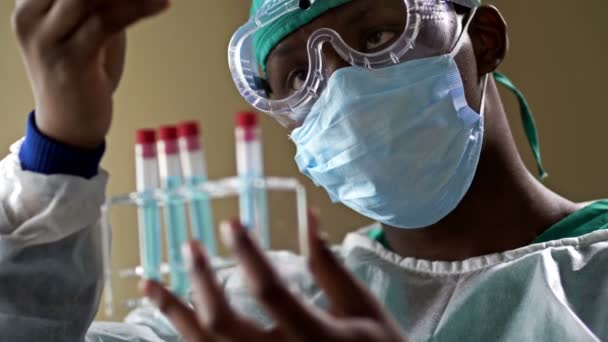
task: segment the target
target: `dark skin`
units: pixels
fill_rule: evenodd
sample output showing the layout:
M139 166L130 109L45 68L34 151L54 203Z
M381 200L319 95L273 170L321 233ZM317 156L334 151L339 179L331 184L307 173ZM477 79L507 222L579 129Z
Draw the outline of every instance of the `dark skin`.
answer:
M455 210L439 222L424 229L409 230L384 226L385 233L393 250L403 256L434 260L452 261L509 250L528 245L540 234L559 221L582 207L547 189L527 170L518 152L508 124L505 111L494 80L490 76L488 80L485 110L485 136L481 157L473 183L463 200ZM497 69L505 58L508 48L508 39L506 23L498 10L491 6L480 6L470 25L465 43L458 53L456 59L464 83L467 99L473 108L479 111L484 77ZM281 83L287 69L296 67L306 61L306 43L308 36L318 28L329 27L339 32L349 32L347 21L341 19L355 14L373 0L358 0L328 12L283 40L270 55L267 61L269 83L275 97L284 96L286 92L293 91ZM426 22L417 41L422 56L436 55L450 52L457 36L466 22L467 14L451 12L440 21ZM328 62L330 74L340 68L350 66L330 48L325 47L325 57ZM388 10L377 14L386 16L383 20L387 22L395 21ZM303 81L301 76L288 82L296 87ZM384 0L388 5L396 1Z

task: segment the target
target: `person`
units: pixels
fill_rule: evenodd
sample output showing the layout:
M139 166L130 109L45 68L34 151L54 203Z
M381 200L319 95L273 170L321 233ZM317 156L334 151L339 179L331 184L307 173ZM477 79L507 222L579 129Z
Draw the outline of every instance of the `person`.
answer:
M134 311L125 323L91 323L99 298L101 271L99 265L98 218L107 174L97 171L111 117L111 95L120 77L124 53L124 29L139 19L156 14L168 6L166 0L106 1L107 6L86 9L82 0L19 0L14 20L36 99L36 112L30 116L26 138L0 166L3 208L0 220L0 277L11 280L0 282L0 320L2 335L12 341L49 340L132 341L180 340L173 328L190 341L290 340L364 341L483 341L506 340L596 341L608 339L605 268L608 257L608 202L573 203L548 189L525 168L513 142L496 81L515 89L503 75L494 74L507 54L507 25L497 9L472 0L430 1L389 0L254 0L251 20L236 33L230 48L230 64L237 87L253 106L269 113L289 129L297 150L296 161L300 170L336 200L380 223L347 236L334 257L317 237L318 221L311 216L311 271L302 258L284 252L263 256L236 222L222 228L226 243L242 265L242 272L229 270L217 285L201 247L192 243L186 250L192 275L194 310L182 303L156 282L145 283L143 289L173 325L148 306ZM542 175L543 171L533 121L522 97L522 114Z

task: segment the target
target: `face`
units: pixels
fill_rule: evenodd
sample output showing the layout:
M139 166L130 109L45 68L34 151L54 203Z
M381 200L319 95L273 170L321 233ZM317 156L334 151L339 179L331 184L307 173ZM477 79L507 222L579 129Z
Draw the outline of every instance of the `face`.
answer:
M352 49L369 54L382 51L381 56L388 56L391 51L396 53L390 55L393 61L404 63L425 58L453 53L462 80L467 101L470 107L479 113L483 86L487 75L498 67L506 51L506 28L502 19L495 8L482 6L476 11L459 7L447 2L438 0L433 2L437 7L423 8L425 12L419 25L414 47L407 51L403 59L392 43L402 43L408 40L399 40L402 33L414 26L407 23L408 12L402 7L404 2L400 0L355 0L347 4L329 11L284 39L271 53L266 64L271 97L283 99L291 94L298 96L312 92L316 95L323 89L323 83L319 83L318 88L313 87L314 81L325 80L338 70L352 65L340 57L347 58L352 51L344 48L342 43L333 32L329 32L323 37L321 29L332 29ZM343 189L348 188L349 181L357 176L357 172L369 169L370 180L362 183L374 191L383 191L389 196L394 183L383 183L387 178L382 179L383 167L378 167L379 163L384 166L392 166L389 158L357 158L358 164L344 166L343 162L353 160L366 153L362 143L358 145L363 153L341 153L357 143L351 143L352 139L343 139L347 142L340 145L340 139L343 135L353 134L354 139L361 137L361 142L374 146L375 141L383 138L366 132L368 126L357 124L362 122L369 123L373 130L368 132L384 132L387 120L374 127L374 111L381 115L383 111L383 105L378 105L376 99L372 99L373 106L367 106L367 93L353 98L355 107L350 106L339 107L340 103L349 101L348 95L350 84L343 82L335 82L330 90L336 90L336 96L347 100L338 100L336 107L328 109L328 120L310 120L311 124L291 135L298 146L298 154L296 158L301 169L308 171L308 165L322 165L316 170L310 171L311 178L317 177L323 181L317 182L328 188L332 188L334 194L343 190L356 199L350 202L353 208L365 208L367 203L378 204L375 200L383 201L379 197L369 196L358 202L360 193ZM402 96L402 99L382 98L387 101L391 119L399 120L399 114L411 114L411 110L401 112L400 107L407 108L409 99L414 110L419 102L406 93L383 91L381 96ZM486 115L483 144L464 131L459 131L458 139L463 143L454 146L465 146L474 141L476 155L463 160L477 160L481 146L487 146L487 137L497 136L487 121L496 121ZM352 91L357 91L357 85L375 84L373 79L374 75L387 74L352 70L354 74L364 74L366 78L355 79L357 83ZM464 165L467 179L461 182L463 186L475 175L476 165ZM442 117L441 114L451 114L452 112L438 113L437 127L444 128L444 123L457 116ZM447 93L442 85L430 84L438 98ZM324 44L321 51L314 41L317 37L332 39L329 44ZM334 93L326 92L320 106L332 101ZM438 153L443 151L441 146L452 146L438 135ZM408 77L408 74L391 73L391 82L397 82L394 77ZM357 65L367 65L369 56L357 59ZM417 153L410 145L408 150L401 151L416 157ZM362 211L381 217L387 217L383 213L379 214L370 209ZM444 165L436 165L426 164L430 167L439 166L443 170L449 170L453 167ZM432 142L436 135L429 135L420 140ZM428 178L429 189L436 184L435 179ZM318 72L322 73L307 81L308 74ZM365 115L350 115L344 112L344 107L356 114L363 113ZM490 89L491 97L498 96L494 86ZM399 145L389 145L386 150L400 149ZM344 125L333 125L332 117L338 117L337 121ZM309 134L312 129L320 129L319 135ZM325 137L337 146L329 146L324 142ZM324 113L317 110L315 118L323 117ZM387 63L379 63L376 65L391 65L391 59L387 58ZM416 68L423 64L413 63L408 66ZM487 102L490 106L497 102L490 98ZM309 57L309 50L313 50L317 55ZM397 143L409 143L404 140L394 139ZM400 198L391 198L391 202L398 203ZM361 57L357 54L352 54L348 59ZM314 65L315 69L308 71L308 64ZM343 127L344 130L332 130L328 128ZM455 123L453 128L458 129L462 123ZM412 69L404 67L395 70L404 71ZM431 132L438 134L444 133L439 129ZM462 192L467 190L462 187L454 190ZM406 226L410 223L394 223L401 226ZM306 139L310 137L312 143L307 145ZM339 120L347 115L350 120ZM426 69L423 65L416 73ZM398 131L400 137L408 135ZM329 151L330 156L324 156L325 151ZM483 126L479 125L478 137ZM460 103L460 98L451 98ZM451 158L452 161L458 162L458 158ZM370 89L362 87L364 93ZM381 159L389 160L385 165ZM424 129L415 133L428 132ZM389 105L395 102L399 107ZM427 171L424 175L435 174ZM395 160L405 160L405 158L395 158ZM424 188L418 193L426 193ZM310 49L309 44L318 50ZM459 177L465 173L454 174ZM316 64L317 60L325 63ZM389 126L385 132L391 131ZM421 148L421 152L429 151ZM308 98L314 100L314 95ZM368 120L358 122L353 120Z

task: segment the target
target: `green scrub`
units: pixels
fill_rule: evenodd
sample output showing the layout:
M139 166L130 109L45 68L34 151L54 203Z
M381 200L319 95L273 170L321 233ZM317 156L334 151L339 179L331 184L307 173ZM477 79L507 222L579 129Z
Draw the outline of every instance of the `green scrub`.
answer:
M576 238L600 230L608 230L608 199L595 202L572 214L551 227L535 239L532 244L540 243L567 238ZM391 250L390 246L382 228L379 226L372 229L368 232L368 236L372 239L382 244L386 249Z

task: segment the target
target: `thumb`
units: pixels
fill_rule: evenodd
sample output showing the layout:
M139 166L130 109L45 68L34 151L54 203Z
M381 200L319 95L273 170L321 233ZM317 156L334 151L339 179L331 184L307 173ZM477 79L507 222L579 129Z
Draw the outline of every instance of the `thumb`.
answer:
M126 30L126 28L142 19L156 15L167 9L170 3L169 0L106 0L93 10L91 14L78 29L71 39L69 43L80 51L85 55L90 57L97 56L100 49L104 48L106 43L111 40L116 35ZM119 37L116 43L120 43Z
M125 30L111 37L105 48L104 59L104 67L109 79L112 83L112 89L116 90L122 77L125 65L126 49L127 40Z

